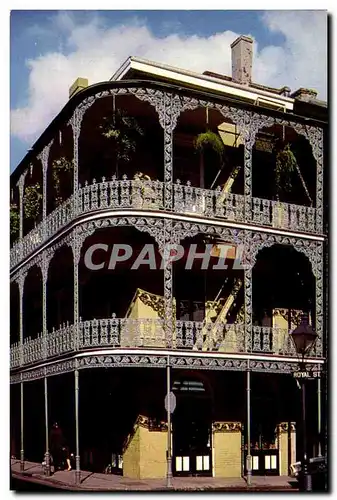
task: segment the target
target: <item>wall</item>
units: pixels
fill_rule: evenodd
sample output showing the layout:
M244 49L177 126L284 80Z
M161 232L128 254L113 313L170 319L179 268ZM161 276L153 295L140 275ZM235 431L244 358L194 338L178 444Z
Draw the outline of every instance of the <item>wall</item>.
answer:
M295 423L291 422L290 425L290 429L288 422L283 422L278 425L277 430L278 435L279 455L279 474L282 476L289 476L289 468L292 463L296 462L296 436Z
M139 479L150 478L166 478L166 466L167 435L166 424L162 422L153 430L150 426L150 422L148 418L140 415L137 419L133 432L130 436L123 455L123 475L126 477Z
M241 431L242 427L240 422L213 422L213 437L214 459L214 465L213 463L215 477L241 477Z

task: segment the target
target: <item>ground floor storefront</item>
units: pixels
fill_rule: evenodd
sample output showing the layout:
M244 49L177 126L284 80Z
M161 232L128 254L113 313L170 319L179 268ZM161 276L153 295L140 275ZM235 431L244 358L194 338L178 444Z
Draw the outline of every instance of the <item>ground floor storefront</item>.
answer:
M77 435L81 470L100 474L106 472L132 479L165 479L167 474L168 423L165 399L167 392L167 368L130 367L84 369L79 371L77 419L75 400L75 378L72 372L11 386L11 456L20 459L22 444L25 460L41 464L46 450L46 409L49 434L52 424L57 421L62 429L71 452L75 453ZM243 478L246 474L246 459L248 451L252 457L252 477L275 476L288 476L290 464L301 458L301 406L300 393L295 379L288 373L272 373L250 372L247 386L247 372L240 370L170 369L170 388L174 395L171 419L171 440L172 472L174 477ZM318 434L319 420L318 416L317 381L307 383L307 419L308 453L312 456L317 453L319 438ZM23 422L21 422L21 402L23 398Z

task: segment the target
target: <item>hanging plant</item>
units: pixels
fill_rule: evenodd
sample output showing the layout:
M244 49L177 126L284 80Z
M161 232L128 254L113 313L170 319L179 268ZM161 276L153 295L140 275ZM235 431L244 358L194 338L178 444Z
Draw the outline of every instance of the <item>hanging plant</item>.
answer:
M224 152L224 145L222 140L219 135L215 133L208 129L207 131L198 135L195 141L195 148L200 151L203 151L207 147L208 147L215 151L221 159Z
M73 171L74 163L72 159L71 161L64 157L62 157L52 163L52 171L53 181L55 192L55 197L54 199L56 208L64 201L63 197L61 193L61 179L63 175Z
M35 223L41 211L42 197L40 183L35 183L37 184L30 186L26 186L23 199L23 205L25 217L31 220Z
M20 218L17 205L15 204L11 204L10 207L10 235L13 240L17 239L19 232L20 222Z
M117 109L110 115L103 118L103 123L100 127L103 136L110 140L114 144L114 148L116 153L116 162L127 162L131 160L132 156L136 152L137 140L145 133L134 117L130 116L122 109Z
M292 176L295 171L298 167L296 158L290 147L289 142L277 151L276 157L275 176L275 184L277 196L283 192L290 192L292 188Z
M223 162L223 155L225 150L223 142L220 136L209 129L207 129L206 132L200 133L196 138L194 144L196 150L200 152L200 163L199 167L200 173L200 187L203 188L205 187L205 169L204 160L205 162L204 154L205 150L210 149L214 151L218 155L222 166ZM206 109L206 122L208 125L208 114Z

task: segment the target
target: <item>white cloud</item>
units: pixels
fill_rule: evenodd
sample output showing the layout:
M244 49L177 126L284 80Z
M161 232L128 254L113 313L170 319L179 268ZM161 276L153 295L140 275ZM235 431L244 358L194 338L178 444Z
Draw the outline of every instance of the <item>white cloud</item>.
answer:
M147 26L136 19L126 25L120 25L108 28L104 24L104 19L96 17L85 25L77 25L67 13L64 12L54 19L53 27L66 37L67 56L60 52L48 53L27 62L30 73L28 85L28 100L26 106L11 110L11 133L26 142L33 142L68 100L68 88L78 76L87 77L90 84L108 80L129 55L133 55L203 73L205 69L231 75L231 63L230 44L240 34L227 31L207 37L172 34L164 37L156 38L150 31ZM327 70L327 42L326 13L317 11L309 12L293 11L283 12L269 11L264 14L263 21L270 32L278 32L284 36L284 43L280 46L268 46L260 50L256 40L254 48L255 52L254 58L253 75L254 82L275 86L289 85L293 90L300 87L309 87L318 89L320 98L326 98Z
M294 90L300 87L313 88L317 90L321 99L326 99L327 95L327 13L323 11L269 11L264 14L263 19L270 31L280 33L284 36L285 41L282 47L266 47L259 53L255 70L255 80L277 86L287 85Z

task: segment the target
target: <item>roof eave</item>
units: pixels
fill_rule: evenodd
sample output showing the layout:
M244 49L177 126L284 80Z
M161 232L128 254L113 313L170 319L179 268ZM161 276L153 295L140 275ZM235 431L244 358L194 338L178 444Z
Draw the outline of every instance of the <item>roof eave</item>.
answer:
M255 101L259 98L265 98L288 111L293 111L295 99L273 93L260 89L254 89L244 85L229 81L225 81L218 78L200 74L182 69L132 56L128 58L112 77L111 80L119 81L127 77L129 72L133 70L149 74L155 77L161 77L170 79L181 84L188 84L212 91L218 91L224 94L244 98Z

